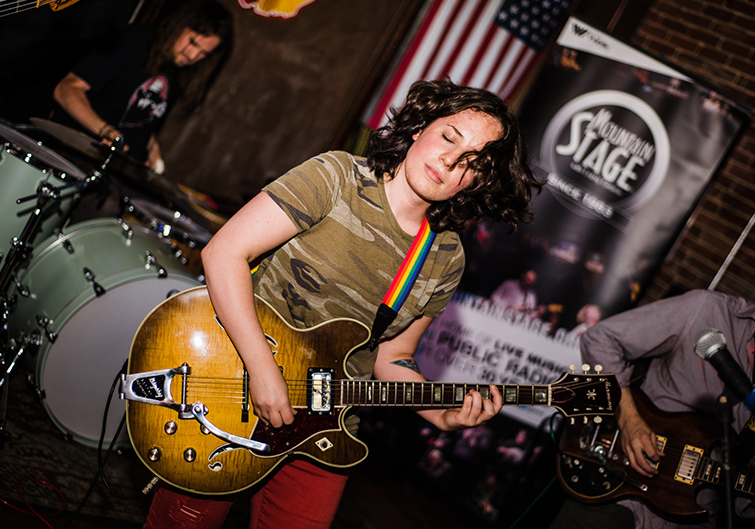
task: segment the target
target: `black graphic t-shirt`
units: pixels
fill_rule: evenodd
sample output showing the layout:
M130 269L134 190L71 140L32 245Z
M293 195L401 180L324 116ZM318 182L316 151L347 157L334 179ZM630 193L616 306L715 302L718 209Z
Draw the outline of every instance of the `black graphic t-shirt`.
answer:
M127 134L127 129L140 129L145 127L150 128L156 123L160 122L166 113L170 91L170 79L167 75L160 74L150 78L137 87L129 100L124 113L118 124L121 131Z
M148 77L144 71L152 39L151 31L147 28L131 26L127 30L119 44L110 50L103 50L86 55L72 69L73 73L87 82L91 87L87 95L95 111L104 119L123 133L130 155L139 160L146 160L147 144L151 135L159 130L175 97L174 81L176 68L172 63L166 64L156 76Z

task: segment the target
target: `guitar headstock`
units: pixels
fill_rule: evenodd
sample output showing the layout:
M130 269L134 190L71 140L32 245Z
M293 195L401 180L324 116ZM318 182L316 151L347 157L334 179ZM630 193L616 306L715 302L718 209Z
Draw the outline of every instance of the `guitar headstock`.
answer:
M601 366L595 365L595 373L589 373L590 366L582 365L583 374L575 373L576 367L572 365L570 373L565 373L555 382L551 384L551 392L552 406L557 407L566 417L613 415L621 396L619 385L614 374L603 374Z

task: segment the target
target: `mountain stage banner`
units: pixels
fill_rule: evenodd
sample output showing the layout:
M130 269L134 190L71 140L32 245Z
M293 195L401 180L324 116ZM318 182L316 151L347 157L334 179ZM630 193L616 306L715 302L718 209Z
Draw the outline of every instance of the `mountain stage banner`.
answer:
M581 372L578 345L580 334L600 319L634 306L639 294L674 243L746 120L746 111L723 94L575 17L570 17L518 114L526 133L533 170L546 184L533 201L534 221L510 235L508 226L481 222L462 234L468 261L461 287L444 314L435 320L421 342L415 357L429 380L526 384L546 384L573 365ZM532 426L539 425L553 409L504 407L503 413Z

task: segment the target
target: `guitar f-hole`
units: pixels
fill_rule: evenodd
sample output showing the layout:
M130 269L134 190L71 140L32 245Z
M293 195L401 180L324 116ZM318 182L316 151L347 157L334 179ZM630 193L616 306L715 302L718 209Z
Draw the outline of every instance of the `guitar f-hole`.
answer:
M248 423L249 421L250 398L249 387L249 376L248 372L244 366L243 371L242 382L243 386L242 391L243 395L242 404L241 423Z

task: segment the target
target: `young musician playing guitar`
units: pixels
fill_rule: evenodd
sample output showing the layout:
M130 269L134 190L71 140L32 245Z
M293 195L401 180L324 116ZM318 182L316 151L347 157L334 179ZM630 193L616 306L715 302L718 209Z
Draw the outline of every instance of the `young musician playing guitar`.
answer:
M219 231L202 253L210 298L218 317L248 369L251 400L256 417L273 428L284 429L293 422L296 411L291 405L286 384L258 320L252 294L262 297L292 326L306 329L335 318L352 318L373 328L374 343L350 354L347 367L352 377L416 382L425 380L413 358L414 348L432 320L440 315L459 282L464 266L464 255L457 232L476 219L489 218L515 224L530 220L529 206L532 189L540 187L526 164L525 148L518 124L503 101L492 93L445 82L417 82L410 90L405 106L394 114L389 124L372 135L366 159L343 152L331 152L312 158L264 188ZM251 528L329 528L348 476L333 469L326 470L305 461L296 460L282 465L252 498ZM145 528L189 527L220 528L232 502L226 498L195 498L163 488L157 491ZM444 431L479 425L499 413L503 396L492 386L487 399L475 390L467 393L460 408L422 410L421 415ZM417 235L430 237L435 233L427 257L395 319L376 320L376 313ZM249 264L261 258L261 264L252 277ZM424 229L425 218L431 230Z

